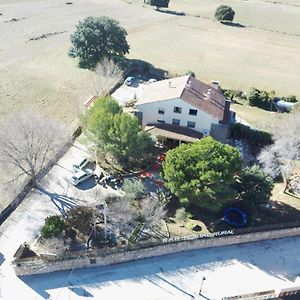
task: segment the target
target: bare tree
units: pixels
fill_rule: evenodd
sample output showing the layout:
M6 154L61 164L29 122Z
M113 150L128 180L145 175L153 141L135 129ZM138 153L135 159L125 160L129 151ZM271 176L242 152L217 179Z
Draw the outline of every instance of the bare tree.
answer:
M276 124L272 129L274 144L265 148L258 157L266 173L274 178L281 174L286 182L289 177L292 173L296 166L295 162L300 160L300 111L289 115L280 122L280 124Z
M23 176L29 176L35 184L38 174L49 161L66 142L67 130L60 124L53 120L46 119L33 112L24 112L12 114L5 118L0 125L0 165L2 168L6 167L16 169L16 175L11 181L15 181Z
M133 220L136 216L135 211L132 205L129 200L125 197L117 197L109 206L109 214L112 219L120 224L120 227L122 224L122 227L125 226Z
M108 94L109 94L110 90L121 80L123 76L123 72L120 68L113 60L106 57L105 57L96 65L95 70L93 76L93 91L96 97L97 96L104 96Z
M144 220L145 226L150 227L156 225L162 220L164 219L166 215L166 211L163 205L156 200L156 199L150 197L146 197L148 198L143 199L141 205L141 215Z

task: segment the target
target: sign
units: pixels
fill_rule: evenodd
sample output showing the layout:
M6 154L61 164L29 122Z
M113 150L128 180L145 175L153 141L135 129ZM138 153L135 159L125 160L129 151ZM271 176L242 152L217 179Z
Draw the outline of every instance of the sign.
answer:
M219 237L223 236L234 235L234 231L232 230L227 230L223 231L219 231L212 233L208 233L195 235L180 237L179 235L178 237L166 238L163 239L163 243L167 243L174 242L191 240L207 238Z

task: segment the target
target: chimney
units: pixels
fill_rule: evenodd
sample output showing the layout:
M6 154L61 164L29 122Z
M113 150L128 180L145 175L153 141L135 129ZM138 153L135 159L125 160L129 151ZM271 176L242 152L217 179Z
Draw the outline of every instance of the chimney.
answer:
M211 80L211 85L210 86L216 90L219 90L219 82L214 80L212 82Z
M211 93L211 89L210 87L207 91L206 96L205 98L208 99L210 99Z
M229 124L230 122L231 117L230 106L231 101L230 100L226 100L225 103L224 107L223 120L220 122L223 124Z

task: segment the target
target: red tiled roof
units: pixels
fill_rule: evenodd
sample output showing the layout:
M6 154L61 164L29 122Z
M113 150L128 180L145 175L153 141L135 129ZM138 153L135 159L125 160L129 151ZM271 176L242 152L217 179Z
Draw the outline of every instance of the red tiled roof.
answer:
M211 115L219 120L223 120L226 99L222 92L215 89L191 76L182 76L180 77L173 78L155 82L146 87L138 100L137 105L163 101L171 99L179 98L197 108Z

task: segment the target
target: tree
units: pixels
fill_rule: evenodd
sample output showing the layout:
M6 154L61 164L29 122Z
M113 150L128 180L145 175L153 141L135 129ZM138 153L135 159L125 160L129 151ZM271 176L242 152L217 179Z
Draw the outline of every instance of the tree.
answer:
M240 184L239 183L240 189L240 196L241 200L246 201L248 205L254 209L259 205L264 204L268 202L271 196L273 187L274 186L272 178L264 173L262 169L258 165L254 165L251 167L247 167L242 170L239 178Z
M154 226L158 224L164 219L166 215L166 211L164 205L163 205L154 199L150 197L146 197L148 198L143 199L141 203L141 217L143 221L147 228L148 227Z
M104 57L96 66L95 68L93 82L93 86L94 94L97 96L104 96L108 95L111 90L123 77L123 72L119 66L111 59Z
M170 0L151 0L146 3L148 3L152 6L155 6L157 11L160 8L167 8L169 5Z
M125 197L120 197L115 199L109 206L109 215L115 222L119 224L119 227L125 227L136 217L135 210L133 206L129 200Z
M193 204L214 211L219 210L223 204L230 200L234 197L234 193L230 185L233 181L233 175L240 171L241 165L241 159L238 149L221 143L214 140L209 136L191 144L184 144L174 149L167 152L166 158L163 164L163 170L162 175L165 181L166 186L171 192L177 196L183 205Z
M138 162L147 155L148 150L152 145L153 143L150 137L146 132L142 130L136 117L130 114L123 112L121 108L116 101L109 97L105 97L96 101L95 105L89 110L85 119L85 131L87 134L88 142L93 144L96 152L100 151L102 153L111 155L120 163L124 166L129 166Z
M37 177L40 172L53 157L63 146L66 142L67 138L67 132L66 128L56 121L47 119L34 112L27 111L22 113L15 113L8 116L2 122L0 126L0 163L3 167L12 168L17 171L16 176L11 180L15 181L22 177L27 176L32 180L33 184L36 184Z
M181 222L181 225L179 226L183 227L184 226L184 222L190 217L190 215L186 210L185 208L180 208L176 210L175 219L177 222Z
M41 231L41 233L42 237L46 238L55 237L59 235L62 231L64 228L64 222L61 218L60 216L54 215L52 216L50 216L45 219L45 223Z
M274 143L269 146L264 148L259 155L258 158L263 167L265 173L274 178L279 177L277 176L281 175L287 184L288 179L296 167L296 163L300 158L300 111L292 114L287 115L281 120L282 121L272 125L274 126L269 129L272 131L272 135Z
M233 21L235 13L232 7L225 5L221 5L216 9L215 16L216 19L221 22L226 21Z
M102 59L106 57L110 59L120 59L127 53L129 53L129 46L126 40L127 33L125 29L120 26L116 20L106 17L87 17L84 21L80 21L76 28L75 32L71 36L72 47L69 51L69 56L74 57L78 57L80 66L90 68L94 68L97 63Z

